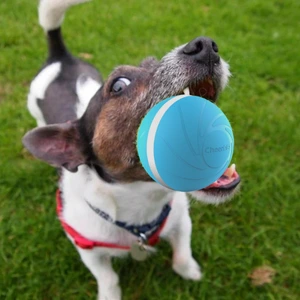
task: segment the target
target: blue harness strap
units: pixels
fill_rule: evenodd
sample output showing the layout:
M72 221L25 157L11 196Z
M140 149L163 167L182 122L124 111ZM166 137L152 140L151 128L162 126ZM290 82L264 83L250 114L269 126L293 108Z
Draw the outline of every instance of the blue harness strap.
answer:
M171 210L171 206L170 204L166 204L163 208L159 216L154 220L152 222L141 225L136 225L128 224L125 222L118 221L114 221L107 213L96 207L91 204L86 200L87 203L92 210L101 217L111 223L130 232L131 233L136 236L139 237L144 234L147 238L161 226L168 216Z

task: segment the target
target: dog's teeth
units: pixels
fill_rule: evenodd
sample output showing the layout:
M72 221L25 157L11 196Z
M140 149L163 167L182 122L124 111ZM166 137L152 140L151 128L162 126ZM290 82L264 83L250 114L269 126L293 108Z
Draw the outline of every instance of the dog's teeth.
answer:
M184 92L185 95L190 95L190 92L189 87L186 87L183 92Z
M213 85L213 83L212 79L209 79L207 80L210 85Z
M227 168L223 175L224 175L229 178L231 178L233 175L236 169L236 165L234 164L233 164L228 168Z

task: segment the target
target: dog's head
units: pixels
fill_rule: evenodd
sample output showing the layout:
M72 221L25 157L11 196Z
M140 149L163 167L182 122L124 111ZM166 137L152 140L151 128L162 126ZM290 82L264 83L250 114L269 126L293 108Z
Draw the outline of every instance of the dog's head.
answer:
M111 73L106 81L91 100L83 117L78 120L62 124L51 125L30 131L24 138L24 144L35 156L57 167L64 167L70 171L75 172L80 164L91 164L108 180L118 182L152 181L141 165L137 154L136 145L137 130L143 118L150 108L167 97L183 94L184 89L188 89L190 94L203 97L213 102L217 100L219 94L226 85L230 74L228 66L219 56L217 45L209 38L199 37L187 44L179 47L170 52L159 61L153 58L146 58L138 67L130 66L120 66ZM193 194L205 201L214 202L226 199L233 194L239 181L238 174L234 171L230 178L225 174L216 185Z

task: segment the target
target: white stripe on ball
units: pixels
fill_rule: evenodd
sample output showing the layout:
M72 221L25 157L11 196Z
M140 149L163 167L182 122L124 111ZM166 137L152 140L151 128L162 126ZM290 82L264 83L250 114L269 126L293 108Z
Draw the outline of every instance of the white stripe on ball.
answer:
M170 188L163 180L158 172L155 160L154 151L154 144L157 130L161 120L162 119L164 115L171 106L184 97L188 96L186 95L179 95L168 101L160 108L153 119L153 120L149 129L149 131L147 141L147 156L150 169L157 181L164 186L168 188Z

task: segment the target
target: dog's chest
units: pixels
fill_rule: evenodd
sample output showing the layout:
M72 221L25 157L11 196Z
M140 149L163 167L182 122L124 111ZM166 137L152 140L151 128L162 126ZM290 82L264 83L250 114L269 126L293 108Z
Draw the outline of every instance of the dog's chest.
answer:
M108 220L91 209L91 205L104 213L114 220L125 222L129 224L140 225L153 221L161 212L165 204L170 202L174 193L162 187L155 183L147 183L137 182L130 184L109 184L102 181L97 175L95 171L84 165L79 167L78 173L72 173L64 171L61 183L61 187L64 203L63 217L68 224L83 235L91 239L122 243L130 243L136 239L133 235L118 227Z

